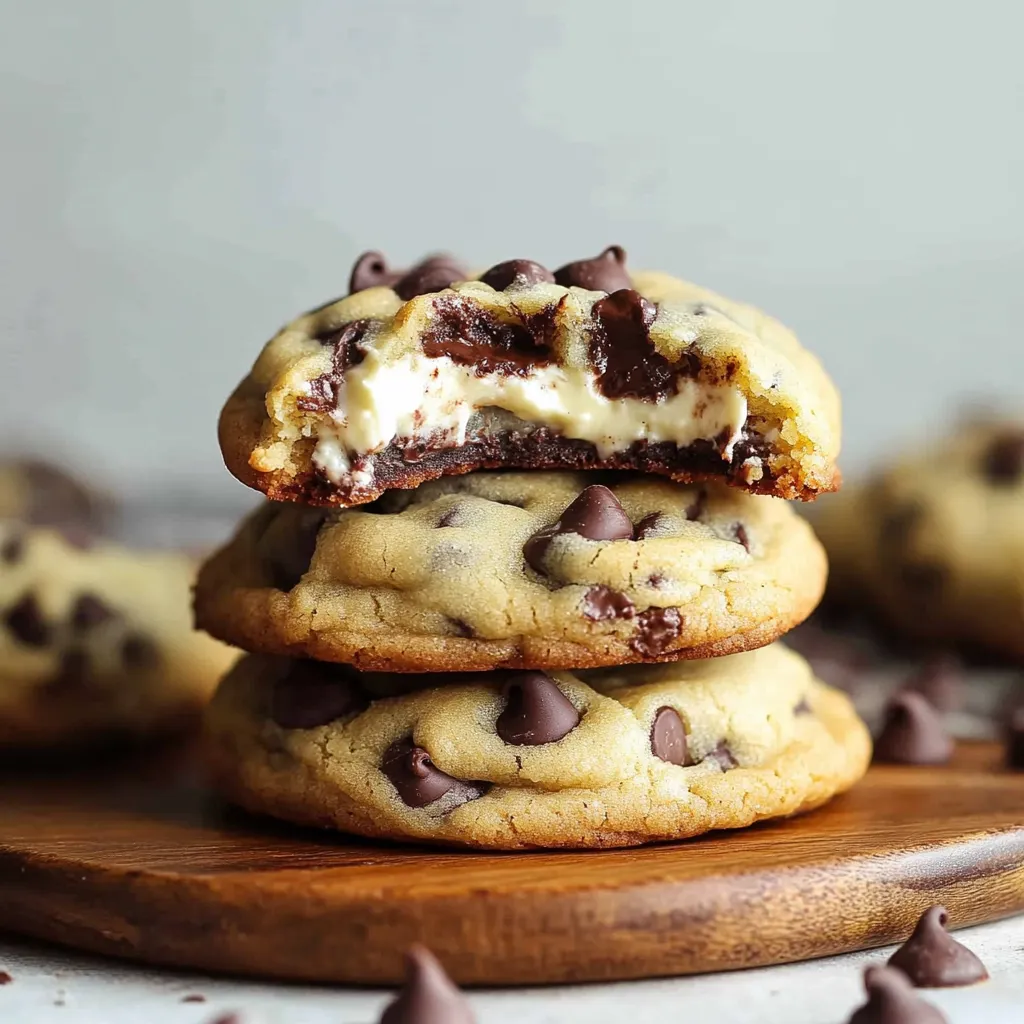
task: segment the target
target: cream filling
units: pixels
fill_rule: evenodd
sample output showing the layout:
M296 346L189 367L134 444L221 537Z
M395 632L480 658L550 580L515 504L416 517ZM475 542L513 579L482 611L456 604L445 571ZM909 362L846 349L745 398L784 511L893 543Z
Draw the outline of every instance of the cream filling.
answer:
M603 459L639 441L672 442L680 446L725 434L724 458L730 459L747 417L746 397L736 388L680 379L677 392L654 402L631 398L608 399L599 391L595 375L588 369L543 365L531 369L526 375L476 374L473 367L455 363L449 357L433 358L413 352L387 364L371 350L361 364L348 370L329 423L319 423L313 461L332 483L348 482L358 486L372 483L372 473L361 468L352 474L352 461L399 441L404 444L427 443L437 448L462 446L471 436L470 421L480 409L497 408L568 437L592 442Z

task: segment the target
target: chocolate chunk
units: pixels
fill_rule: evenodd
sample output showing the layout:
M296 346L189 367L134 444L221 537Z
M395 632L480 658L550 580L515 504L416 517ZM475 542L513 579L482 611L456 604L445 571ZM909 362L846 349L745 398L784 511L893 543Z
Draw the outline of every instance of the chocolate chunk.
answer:
M814 712L813 711L805 695L803 696L794 707L793 710L794 716L798 717L810 715Z
M475 1024L475 1018L467 1001L452 982L434 956L423 946L415 945L406 952L405 982L400 993L384 1010L379 1024Z
M1011 709L1005 729L1006 755L1006 762L1009 767L1016 770L1024 770L1024 705L1019 705Z
M711 760L715 761L723 772L738 767L738 763L734 757L730 749L724 741L720 741L712 751L706 756L705 760Z
M665 706L658 709L654 717L650 737L651 749L654 756L664 761L681 766L687 766L693 763L690 759L687 738L683 721L677 711L670 707Z
M911 764L944 764L952 757L954 743L944 728L940 715L920 693L904 691L892 697L886 708L884 728L875 742L874 757L875 762Z
M539 531L527 540L523 549L525 559L530 566L540 573L544 573L543 562L549 545L553 537L568 533L575 533L589 540L608 540L633 539L633 525L622 506L611 490L597 483L586 488L566 508L557 522Z
M1002 486L1019 483L1024 476L1024 431L1015 431L997 436L990 444L984 455L984 473L991 483Z
M609 400L630 397L653 402L677 390L677 377L670 362L654 348L648 331L657 314L656 306L629 288L614 292L594 304L592 311L595 323L591 333L589 352L597 377L598 388Z
M518 289L525 288L538 283L551 283L555 281L554 275L546 268L538 263L528 260L516 259L497 264L484 273L480 280L498 291L504 291L511 287Z
M153 640L139 633L134 633L127 636L122 643L121 652L122 660L126 668L133 669L152 669L161 661L159 651Z
M589 588L584 595L581 605L583 616L591 621L603 621L610 620L631 619L635 613L635 606L627 595L603 585L594 585Z
M987 979L989 975L981 960L972 952L947 933L948 913L944 907L936 905L926 910L919 920L912 935L888 960L888 965L902 971L916 988L954 987L970 985Z
M706 490L701 490L693 502L688 507L686 513L686 517L688 521L700 521L706 510L708 497Z
M114 618L116 613L100 598L94 594L87 592L78 597L72 609L71 622L73 629L77 632L87 631Z
M565 287L575 286L593 291L603 291L608 293L631 287L631 281L625 269L626 253L619 245L608 246L598 257L568 263L556 270L554 277L556 282Z
M923 665L920 670L905 681L903 689L919 693L939 712L955 712L962 708L964 701L964 686L961 663L954 655L941 654L932 658Z
M932 1005L924 1001L916 994L907 977L895 968L878 965L867 967L864 973L864 983L868 998L866 1003L856 1010L849 1019L848 1024L949 1024L948 1018Z
M676 608L660 608L652 607L638 615L636 632L630 642L631 648L643 657L656 657L664 652L668 647L680 634L683 623L682 617Z
M300 581L309 568L315 551L319 532L330 512L327 508L306 508L297 513L293 521L287 544L274 545L265 555L265 565L274 588L287 592L292 590Z
M439 254L426 258L411 268L391 286L403 301L409 301L416 296L444 290L455 282L467 280L467 270L452 257L446 254Z
M318 727L365 709L369 702L361 687L358 672L349 666L331 664L309 660L295 660L290 664L287 674L276 682L272 692L270 714L274 722L283 729L308 729Z
M424 807L448 793L459 781L436 767L425 749L414 744L410 736L394 742L385 752L381 767L382 772L389 778L404 803L412 807Z
M733 527L733 532L736 542L742 545L747 552L750 553L750 546L748 533L744 525L740 523L736 523Z
M391 271L383 254L376 251L368 251L361 254L357 259L353 267L349 281L349 295L371 287L384 286L391 286L401 277L402 271Z
M0 549L0 560L6 564L14 564L21 560L24 556L25 546L25 541L23 536L19 534L15 534L5 539Z
M362 362L365 353L361 344L373 320L363 319L350 322L316 337L325 347L333 347L332 367L328 372L310 381L308 396L297 398L296 405L303 411L320 412L331 411L336 407L338 391L348 369Z
M634 539L640 541L658 533L662 525L667 521L665 516L659 512L654 512L644 517L637 523L634 534Z
M23 645L34 647L45 647L50 638L51 631L44 619L36 597L29 591L7 613L4 620L7 628Z
M422 349L427 356L437 358L447 356L460 365L472 366L478 375L497 373L511 375L524 373L550 358L550 346L535 337L522 323L510 323L500 319L492 312L474 300L455 294L439 296L433 303L434 314L423 336Z
M5 985L10 983L14 980L12 976L6 971L0 970L0 985Z
M561 739L577 726L580 720L580 714L549 675L538 671L511 673L502 688L507 704L496 721L496 733L508 744L533 746L547 744Z

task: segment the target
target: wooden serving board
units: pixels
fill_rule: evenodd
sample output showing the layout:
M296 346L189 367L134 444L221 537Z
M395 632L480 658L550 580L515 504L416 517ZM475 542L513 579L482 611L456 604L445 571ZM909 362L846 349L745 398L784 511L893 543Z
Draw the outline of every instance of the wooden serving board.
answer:
M290 828L223 808L187 771L163 769L146 776L122 766L85 779L0 776L0 928L93 951L151 963L285 979L373 984L399 980L402 950L416 940L428 944L462 984L521 984L640 978L780 963L886 944L905 938L923 908L942 901L959 927L1024 911L1024 775L1003 771L997 746L962 743L954 764L941 769L877 767L854 792L805 817L681 843L618 851L511 854L463 853L383 845Z

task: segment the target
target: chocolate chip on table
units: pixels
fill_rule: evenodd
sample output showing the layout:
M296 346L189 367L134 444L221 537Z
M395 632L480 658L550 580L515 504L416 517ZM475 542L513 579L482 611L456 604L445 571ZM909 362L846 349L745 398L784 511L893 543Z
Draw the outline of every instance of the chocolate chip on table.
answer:
M396 741L386 750L380 770L390 779L403 803L412 807L424 807L442 797L457 785L459 781L436 767L425 749L415 745L410 736Z
M14 564L20 561L24 557L25 547L25 540L22 534L14 534L5 539L0 549L0 561L6 564Z
M395 291L403 301L408 301L419 295L440 291L449 287L453 283L467 279L468 271L451 256L446 254L438 254L426 258L415 265L391 285Z
M946 731L939 712L918 692L903 691L892 697L886 708L884 726L874 745L874 762L918 765L946 763L953 754L954 742Z
M676 392L678 375L669 361L656 350L650 337L650 328L657 316L657 307L632 289L623 288L597 301L591 309L595 324L590 336L589 355L597 376L597 386L605 397L613 400L628 397L649 401L657 400Z
M580 714L552 678L545 673L537 671L513 672L506 679L502 691L507 704L496 721L496 732L507 744L537 746L560 740L579 724Z
M630 641L631 648L643 657L655 657L663 653L682 631L683 620L677 608L660 608L652 607L636 616L636 631Z
M475 1018L467 1001L450 979L436 958L423 946L415 945L405 953L405 979L402 989L394 1000L386 1006L380 1019L380 1024L475 1024Z
M308 729L321 726L366 708L369 702L360 684L358 671L350 667L309 660L296 660L291 663L285 676L275 682L271 698L271 717L278 726L285 729Z
M91 592L83 592L76 600L73 606L71 616L71 625L76 632L83 632L91 629L114 618L116 614L101 598Z
M554 283L555 277L545 266L530 260L516 259L500 263L490 268L479 279L498 291L506 291L509 287L524 288L539 283Z
M706 756L705 760L714 760L723 772L738 767L738 763L734 757L730 749L724 741L720 741L712 751Z
M690 759L685 726L679 713L673 708L665 706L658 709L653 720L650 737L651 748L653 755L663 761L681 766L687 766L693 763Z
M384 256L378 251L367 251L360 255L353 266L349 281L349 295L372 287L385 286L391 287L402 275L402 271L394 271L390 269Z
M962 708L964 701L964 684L961 662L952 654L940 654L931 658L915 673L905 681L902 689L919 693L939 712L955 712Z
M984 472L990 482L997 485L1013 485L1024 479L1024 431L1013 431L999 435L991 442L984 455Z
M127 636L122 643L121 652L122 660L127 669L146 669L155 667L161 661L159 650L153 640L139 633L132 633Z
M970 985L987 979L989 975L983 963L975 954L953 938L947 931L948 913L943 906L936 905L927 909L920 918L911 937L888 959L888 965L903 972L916 988L954 987Z
M606 248L597 257L571 262L556 270L554 276L557 283L565 287L575 286L593 291L603 291L609 293L625 288L631 288L631 281L625 269L626 253L622 247L614 245Z
M24 646L43 647L49 642L51 631L44 618L35 595L28 592L12 607L7 612L4 619L7 628Z
M584 489L563 512L557 522L537 532L525 542L523 552L527 563L538 572L543 573L544 557L553 538L563 534L574 533L591 540L608 540L633 539L633 524L611 489L597 483Z
M581 605L583 616L590 621L612 621L632 618L635 613L635 607L631 599L625 594L603 585L593 585L585 592Z
M1019 705L1010 709L1005 729L1006 761L1007 766L1015 770L1024 771L1024 705Z
M904 973L892 967L876 965L867 968L864 973L864 982L868 1001L855 1011L849 1019L848 1024L949 1024L948 1018L932 1005L919 997Z

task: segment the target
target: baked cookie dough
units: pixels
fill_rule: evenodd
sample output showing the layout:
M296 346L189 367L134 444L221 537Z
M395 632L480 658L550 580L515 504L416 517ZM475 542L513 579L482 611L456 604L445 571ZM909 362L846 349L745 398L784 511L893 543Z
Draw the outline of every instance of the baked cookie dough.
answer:
M214 783L228 798L248 809L299 823L378 837L497 849L624 846L693 836L713 829L734 828L816 807L863 776L870 757L870 736L845 696L817 681L804 659L779 644L756 651L702 662L635 666L573 674L530 671L431 676L430 687L381 698L416 681L414 677L379 677L342 666L264 656L248 656L225 678L207 712L205 745Z
M0 751L88 745L105 738L131 738L173 730L198 713L237 653L193 629L189 620L189 589L196 569L191 559L175 554L141 554L98 541L84 549L58 531L0 519Z
M824 554L808 525L784 502L719 485L682 485L649 476L535 471L473 474L439 479L409 492L393 492L373 505L343 511L272 503L253 513L233 540L202 568L196 592L197 623L217 637L252 651L348 662L364 669L413 672L504 667L573 668L715 656L768 644L808 616L822 596L827 571Z
M846 489L814 509L813 521L827 549L831 565L829 592L836 603L868 605L891 629L916 640L981 648L1024 663L1024 422L963 423L955 436L903 457L869 481Z
M818 362L784 326L754 308L660 273L627 271L623 249L613 245L595 258L568 264L553 272L532 261L512 260L474 276L447 257L432 257L407 272L390 271L378 253L364 254L353 272L350 295L301 316L272 339L222 412L219 441L232 474L274 499L344 507L369 502L388 489L410 488L433 478L484 468L557 469L636 469L684 481L723 480L755 492L806 500L838 486L839 404L837 393Z
M11 519L26 523L60 530L73 543L84 547L108 526L112 511L112 504L108 498L90 489L70 475L52 464L33 459L0 460L0 520Z

